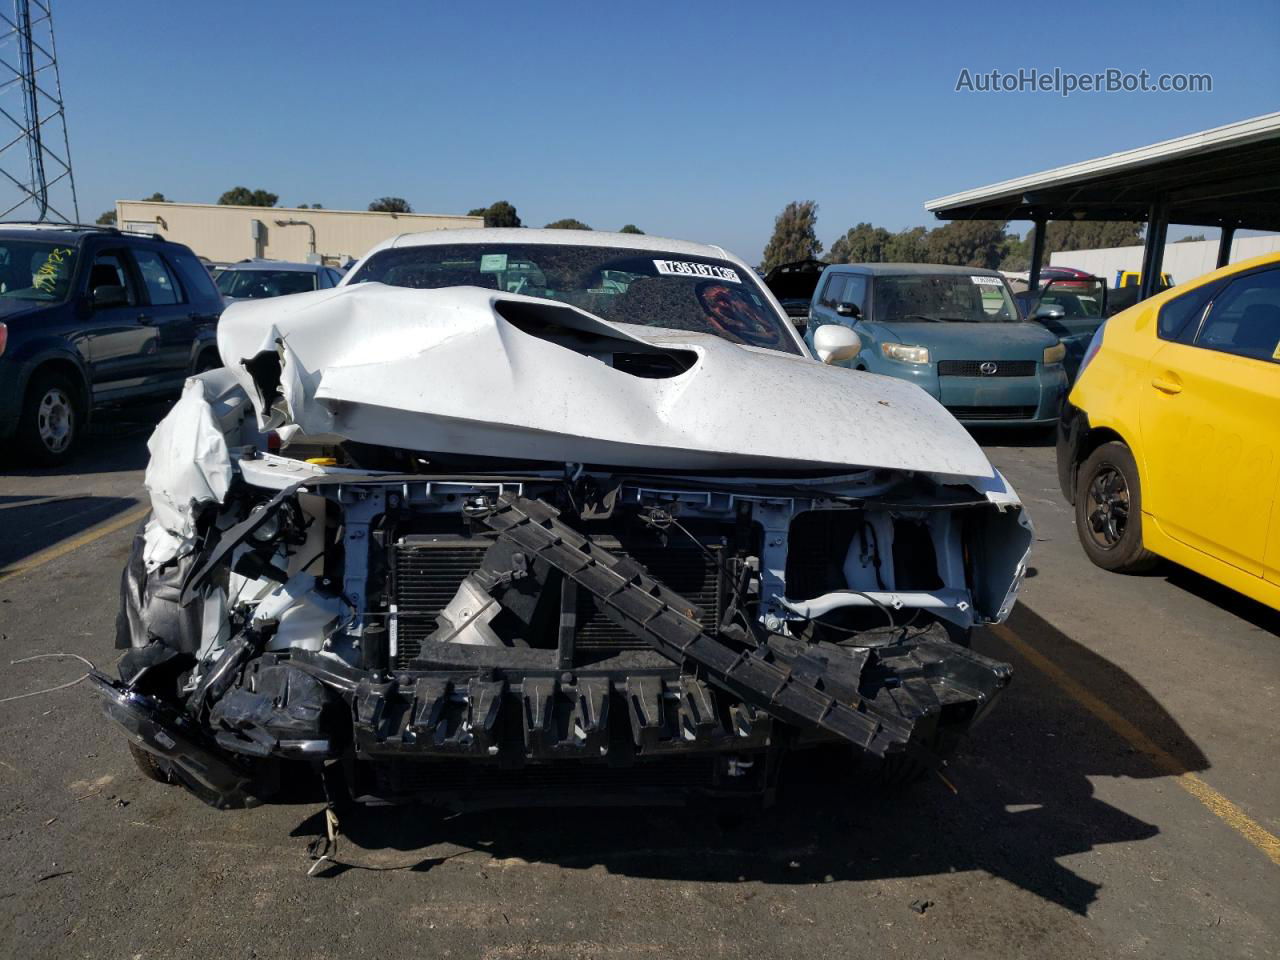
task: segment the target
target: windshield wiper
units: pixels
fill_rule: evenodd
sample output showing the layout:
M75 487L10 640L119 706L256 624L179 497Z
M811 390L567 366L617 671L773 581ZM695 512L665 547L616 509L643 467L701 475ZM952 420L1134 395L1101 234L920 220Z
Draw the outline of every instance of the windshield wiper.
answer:
M933 322L944 322L943 318L939 318L921 314L904 314L894 319L901 320L910 320L915 319Z

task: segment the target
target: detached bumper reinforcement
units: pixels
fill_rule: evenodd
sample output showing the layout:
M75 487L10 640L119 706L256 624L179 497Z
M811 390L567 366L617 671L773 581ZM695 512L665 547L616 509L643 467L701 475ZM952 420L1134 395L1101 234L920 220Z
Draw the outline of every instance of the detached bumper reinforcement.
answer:
M930 640L926 663L909 656L909 677L885 676L884 696L869 699L859 690L873 652L827 644L803 644L786 637L771 638L767 645L749 643L741 650L706 632L694 617L694 605L649 576L638 564L602 549L559 520L557 511L543 502L502 493L493 511L482 516L489 526L533 558L539 558L595 596L610 617L672 661L696 667L707 680L788 723L825 730L880 757L919 746L910 742L919 720L938 717L946 702L971 701L967 723L1008 681L1011 668L944 641ZM958 667L952 683L950 660ZM889 666L877 660L875 667Z

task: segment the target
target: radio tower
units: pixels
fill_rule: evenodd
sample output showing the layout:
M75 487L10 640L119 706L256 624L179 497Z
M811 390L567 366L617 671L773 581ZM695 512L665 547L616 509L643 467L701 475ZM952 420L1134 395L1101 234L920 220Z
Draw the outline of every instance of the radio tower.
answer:
M53 0L14 0L12 18L0 11L0 199L0 221L18 217L37 221L78 222L79 217L56 51L51 7Z

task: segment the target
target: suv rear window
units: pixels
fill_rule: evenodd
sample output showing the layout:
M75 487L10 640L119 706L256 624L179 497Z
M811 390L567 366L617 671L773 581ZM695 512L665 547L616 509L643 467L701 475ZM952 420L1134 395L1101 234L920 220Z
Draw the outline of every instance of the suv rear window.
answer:
M156 251L145 249L135 249L133 253L148 292L151 304L159 306L176 304L182 301L182 293L168 267Z
M69 291L77 254L75 246L38 241L1 238L0 243L0 296L6 299L57 302L65 300Z
M188 249L165 250L165 257L176 270L190 300L200 299L216 301L221 301L218 292L208 271L200 261Z

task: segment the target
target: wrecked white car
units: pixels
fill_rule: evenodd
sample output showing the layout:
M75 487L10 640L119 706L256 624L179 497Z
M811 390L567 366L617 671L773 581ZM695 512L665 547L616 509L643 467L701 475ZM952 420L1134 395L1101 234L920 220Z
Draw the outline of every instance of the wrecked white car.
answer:
M266 797L285 772L312 763L332 791L364 801L426 800L463 807L491 804L648 802L674 794L770 795L789 756L816 749L899 776L936 766L1009 680L1009 667L968 650L969 629L1007 616L1024 573L1032 531L1018 499L966 432L925 392L900 381L828 366L811 356L753 270L718 248L640 236L528 230L477 230L405 236L372 251L337 289L231 306L219 325L223 369L197 376L152 438L147 483L154 506L123 577L120 678L92 677L145 773L182 784L218 807ZM856 342L821 347L846 357Z

